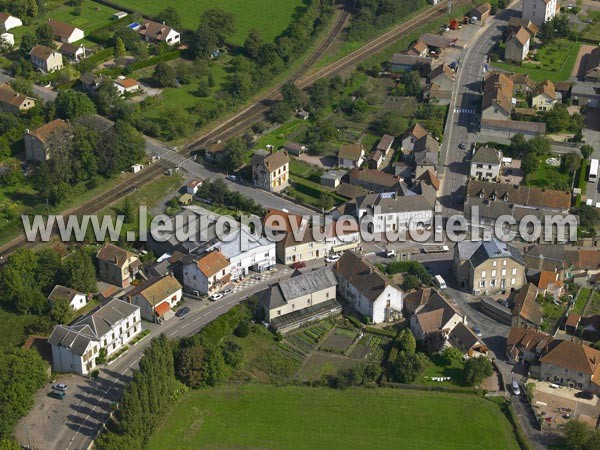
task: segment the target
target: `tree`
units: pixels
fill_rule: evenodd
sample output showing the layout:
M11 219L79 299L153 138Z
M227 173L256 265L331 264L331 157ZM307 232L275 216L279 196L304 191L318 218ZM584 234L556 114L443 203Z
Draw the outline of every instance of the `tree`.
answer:
M329 211L334 205L334 200L332 194L329 192L325 191L320 194L319 201L319 206L325 211Z
M402 286L405 291L408 291L419 288L421 284L418 278L414 275L409 274L405 276L403 281Z
M43 23L36 29L35 34L37 44L42 45L49 47L54 48L54 36L53 31L49 24Z
M36 45L37 41L36 37L32 34L28 32L27 32L22 36L19 48L19 49L22 54L28 55L32 48Z
M480 356L475 358L470 358L465 362L464 371L464 377L466 385L473 386L479 384L486 378L493 374L493 365L487 357Z
M399 350L404 352L410 355L414 354L416 351L416 341L410 329L404 329L398 337L397 341Z
M74 315L74 311L70 304L69 299L65 298L57 298L52 300L51 311L51 317L56 323L61 324L68 324L72 320Z
M62 278L64 284L84 293L97 292L97 285L95 267L91 256L84 248L79 248L65 259Z
M55 103L56 113L59 118L71 120L77 118L89 115L92 115L96 113L96 109L94 104L86 94L71 90L60 90L56 98Z
M528 149L528 152L532 153L536 155L544 155L549 153L551 149L550 148L550 143L547 137L543 136L536 136L529 140L527 145Z
M227 341L223 346L222 350L225 363L229 366L235 369L239 367L243 360L243 350L241 346L231 341Z
M126 169L141 159L145 153L145 141L142 135L129 123L122 120L117 120L114 125L106 134L97 147L96 152L96 156L98 160L98 169L101 174L109 175Z
M575 420L569 420L564 426L562 444L565 449L574 450L591 450L594 448L598 448L594 438L598 438L598 432L593 430L588 424Z
M443 332L435 331L433 332L427 333L423 342L424 351L429 355L435 354L442 350L446 342L446 341L442 333Z
M464 362L463 354L460 350L454 347L450 346L444 349L442 353L442 358L445 365L449 366L455 364Z
M125 56L126 52L126 48L122 38L118 37L117 37L115 41L115 45L114 54L115 58L118 60L122 59Z
M581 146L580 150L582 155L584 159L589 159L593 152L593 147L587 144L585 144Z
M252 59L256 60L258 58L260 49L263 43L263 40L258 29L252 28L248 31L248 35L244 43L244 50L247 56Z
M192 388L197 388L204 385L204 381L202 371L202 367L204 359L204 348L201 346L194 346L181 350L178 358L176 367L177 373L177 377L188 386Z
M389 111L382 115L380 119L374 124L378 132L382 134L389 134L393 136L398 136L402 134L406 129L408 125L408 120L398 113L393 111Z
M526 175L530 174L530 173L534 172L538 165L537 158L535 154L533 153L527 153L522 159L521 164L521 168L525 174Z
M581 226L588 229L592 229L600 224L600 214L595 207L584 204L581 204L578 211Z
M216 46L223 46L228 38L236 31L235 23L235 19L234 15L220 8L210 8L202 12L200 21L201 25L207 26L209 30L213 33L216 38Z
M428 364L428 359L424 354L420 353L409 354L408 352L401 351L393 365L391 371L391 376L394 381L402 383L411 383L421 374Z
M297 109L305 107L307 102L307 98L305 94L292 82L287 82L282 86L281 91L284 102L292 109Z
M124 217L124 222L127 223L134 223L136 215L135 214L135 209L131 203L129 201L129 197L126 197L124 201L123 207L121 212Z
M165 62L159 62L155 67L152 78L159 87L171 87L175 86L175 81L176 75L175 70L172 66Z
M238 325L235 330L235 335L238 337L243 338L247 337L250 332L250 325L248 321L246 320L242 320Z
M230 139L226 142L224 148L223 152L223 156L221 160L221 167L227 170L234 170L243 164L244 154L246 149L246 145L242 138L238 136Z
M527 141L525 137L522 133L517 133L510 138L510 149L512 154L517 155L521 155L527 152Z
M182 28L181 23L181 18L179 13L177 9L171 6L168 6L160 12L158 14L156 17L156 21L160 23L164 23L173 28L178 30Z
M402 78L402 82L405 87L406 95L411 96L415 96L415 97L420 95L422 90L421 88L419 72L417 71L408 71L403 74Z
M275 101L271 106L270 115L269 113L270 119L274 122L279 123L283 123L287 121L292 115L292 111L288 104L281 101Z
M567 153L562 159L562 163L565 171L569 172L573 172L579 169L581 165L581 157L574 153Z
M140 37L138 33L128 27L123 27L116 30L114 36L115 44L115 48L117 45L117 41L120 40L122 41L126 49L132 52L136 46L141 43Z
M232 98L239 100L244 100L250 97L254 92L254 83L251 74L245 71L241 72L236 71L228 77L227 89Z

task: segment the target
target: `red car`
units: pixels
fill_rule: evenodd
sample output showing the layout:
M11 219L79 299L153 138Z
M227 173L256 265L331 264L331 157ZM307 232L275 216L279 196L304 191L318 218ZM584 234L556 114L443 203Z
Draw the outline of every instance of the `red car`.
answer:
M299 261L294 263L290 266L294 269L298 269L305 268L306 266L305 262Z

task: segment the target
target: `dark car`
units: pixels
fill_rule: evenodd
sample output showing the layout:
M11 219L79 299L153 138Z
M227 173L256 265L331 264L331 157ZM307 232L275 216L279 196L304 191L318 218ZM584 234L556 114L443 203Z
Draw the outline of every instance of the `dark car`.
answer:
M231 288L227 288L223 290L222 289L221 294L224 296L231 294L233 291L233 289Z
M433 275L433 268L427 265L424 266L424 267L429 274L432 275Z
M66 394L67 393L63 391L59 391L53 390L48 393L48 396L54 398L62 400L65 398Z
M182 317L190 312L190 308L188 307L184 307L180 309L174 314L178 317Z
M592 392L586 391L580 391L582 392L577 392L575 395L576 398L591 400L594 398L594 394Z
M465 148L466 150L466 144L462 143L460 145L459 143L459 148L464 150Z
M294 263L290 266L294 269L306 268L306 264L304 262L300 261Z

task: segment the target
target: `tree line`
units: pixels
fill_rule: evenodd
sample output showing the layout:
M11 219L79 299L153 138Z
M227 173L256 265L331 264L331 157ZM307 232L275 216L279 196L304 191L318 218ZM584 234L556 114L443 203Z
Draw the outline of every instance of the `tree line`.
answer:
M224 206L231 209L235 209L241 212L252 214L262 217L265 212L263 207L255 202L253 199L238 192L230 190L223 179L219 178L212 181L206 179L198 190L196 195L200 198L205 199L218 206Z
M132 380L125 389L114 415L107 424L106 430L96 439L95 444L100 450L119 450L123 449L140 450L144 448L152 432L163 419L169 407L178 396L185 391L185 386L178 382L175 377L173 353L171 349L171 344L163 334L153 340L140 361L138 370L134 372Z

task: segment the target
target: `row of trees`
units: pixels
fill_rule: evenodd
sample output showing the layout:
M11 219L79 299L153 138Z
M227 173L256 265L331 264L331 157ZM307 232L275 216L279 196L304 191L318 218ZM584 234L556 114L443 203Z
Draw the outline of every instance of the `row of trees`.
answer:
M426 5L425 0L411 0L400 2L393 0L358 0L354 3L357 10L353 17L350 25L347 31L347 39L350 41L361 41L366 40L372 37L388 26L397 22L404 17Z
M35 252L30 249L24 248L14 252L0 270L0 296L3 305L8 309L22 313L43 315L49 312L47 297L56 284L61 284L83 292L94 292L96 288L95 268L90 254L82 249L76 251L63 260L57 252L51 249L45 249Z
M21 19L25 25L29 24L30 20L45 12L45 8L46 2L43 0L0 0L0 11L5 11Z
M139 365L139 370L134 373L132 380L125 389L113 419L109 421L106 432L102 433L96 441L96 446L101 450L119 450L123 449L140 450L145 447L148 439L155 428L162 420L168 408L179 394L185 391L185 387L178 382L175 377L173 353L171 349L171 345L166 336L162 335L152 341L150 347L145 351Z
M198 190L197 195L200 198L209 200L212 204L226 206L227 208L234 209L247 213L256 215L262 217L264 214L264 209L251 198L239 193L239 192L230 190L223 179L219 178L212 181L206 180Z
M192 337L180 340L178 347L175 351L175 364L177 378L189 387L194 388L217 385L227 380L235 369L239 368L244 358L243 349L236 343L228 339L234 334L241 338L245 338L250 332L250 318L262 318L260 308L256 299L251 297L246 304L238 305L206 326L202 331Z
M27 413L34 403L34 393L44 385L47 379L46 364L36 350L27 350L20 348L14 348L9 350L0 351L0 384L2 388L0 392L0 437L0 448L13 448L9 439L18 420Z

